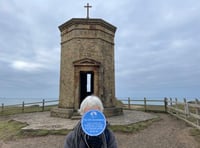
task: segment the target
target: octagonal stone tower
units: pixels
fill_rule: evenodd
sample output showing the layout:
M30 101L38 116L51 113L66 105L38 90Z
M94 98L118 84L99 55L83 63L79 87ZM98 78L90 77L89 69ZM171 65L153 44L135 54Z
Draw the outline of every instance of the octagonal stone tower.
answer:
M53 116L57 116L66 118L70 118L79 108L80 104L86 96L91 95L95 95L99 97L102 101L105 109L104 112L106 116L118 115L122 113L122 109L116 107L115 89L114 58L114 39L116 27L101 19L78 18L74 18L59 26L61 34L61 56L60 79L60 90L59 103L58 108L52 109L51 114Z

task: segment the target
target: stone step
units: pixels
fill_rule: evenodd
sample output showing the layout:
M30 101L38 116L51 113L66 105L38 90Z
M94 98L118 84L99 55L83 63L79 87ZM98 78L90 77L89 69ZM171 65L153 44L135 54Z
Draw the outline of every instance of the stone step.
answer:
M71 120L80 120L81 119L81 115L73 115L71 118Z
M81 118L81 116L79 112L77 111L75 111L72 116L71 119L74 120L80 120Z

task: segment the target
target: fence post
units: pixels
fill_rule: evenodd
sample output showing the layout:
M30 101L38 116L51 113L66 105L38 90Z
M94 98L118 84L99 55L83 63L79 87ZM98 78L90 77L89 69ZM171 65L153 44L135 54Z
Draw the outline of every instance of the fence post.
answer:
M176 98L175 97L175 101L176 113L178 116L178 110L177 112L178 106L178 99Z
M189 114L189 108L186 98L184 98L184 104L185 114L185 118L187 118Z
M172 98L170 98L170 106L172 106Z
M4 110L4 103L2 103L2 109L1 111L3 114Z
M24 108L25 104L23 100L22 105L22 111L24 114Z
M45 101L43 98L42 109L42 111L44 111Z
M168 99L165 97L164 99L165 111L166 113L167 111Z
M197 107L196 109L196 113L199 117L200 115L200 108ZM199 102L199 100L197 99L195 99L195 104L200 105ZM200 119L197 119L197 125L200 126Z
M146 102L146 98L144 96L144 105L145 113L147 111Z
M172 106L172 98L170 98L170 106L171 108ZM171 113L172 109L170 108L169 110Z

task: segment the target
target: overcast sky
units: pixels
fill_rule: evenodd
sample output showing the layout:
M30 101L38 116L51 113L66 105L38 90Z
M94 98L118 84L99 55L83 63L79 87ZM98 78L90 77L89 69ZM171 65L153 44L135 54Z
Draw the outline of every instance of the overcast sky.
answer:
M0 0L0 98L18 98L22 97L35 98L39 98L43 97L50 98L58 98L59 94L60 54L60 34L58 26L72 18L86 18L86 11L83 6L88 2L92 5L90 12L90 18L101 18L117 27L115 39L115 63L116 97L149 98L161 98L165 97L192 98L200 97L200 1L198 0L101 0L40 0Z

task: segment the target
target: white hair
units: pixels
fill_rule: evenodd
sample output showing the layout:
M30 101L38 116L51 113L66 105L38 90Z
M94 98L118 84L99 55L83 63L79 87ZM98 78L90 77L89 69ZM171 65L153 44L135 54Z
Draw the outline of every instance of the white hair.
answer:
M101 112L103 112L104 108L101 100L96 96L87 96L82 102L80 106L79 112L82 116L85 112L86 107L87 108L92 109L95 107L98 107Z

